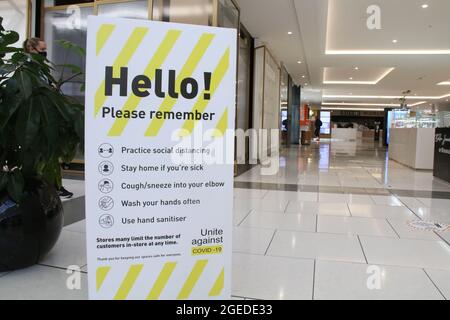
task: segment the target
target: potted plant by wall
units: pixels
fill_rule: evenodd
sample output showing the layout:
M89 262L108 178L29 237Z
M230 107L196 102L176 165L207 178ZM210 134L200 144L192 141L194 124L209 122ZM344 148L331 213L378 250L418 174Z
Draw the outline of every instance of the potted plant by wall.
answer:
M51 250L59 237L63 224L62 205L55 188L61 186L62 180L60 162L71 162L79 146L83 142L84 126L83 106L73 99L63 94L60 89L62 83L52 78L52 68L46 58L37 54L29 54L13 45L19 41L19 36L15 31L4 31L0 20L0 238L0 272L22 268L35 264Z

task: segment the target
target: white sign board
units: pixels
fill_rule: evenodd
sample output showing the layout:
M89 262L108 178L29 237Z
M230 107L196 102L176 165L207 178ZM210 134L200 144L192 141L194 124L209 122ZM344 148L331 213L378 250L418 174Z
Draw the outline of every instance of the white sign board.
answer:
M233 183L234 122L237 30L159 22L98 17L89 17L88 32L86 102L86 208L89 293L91 299L225 299L230 297Z

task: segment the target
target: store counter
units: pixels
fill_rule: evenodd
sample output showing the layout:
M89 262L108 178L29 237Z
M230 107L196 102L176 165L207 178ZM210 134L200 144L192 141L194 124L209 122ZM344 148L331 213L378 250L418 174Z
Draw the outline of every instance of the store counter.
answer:
M432 170L434 165L434 152L435 130L434 128L392 128L390 131L389 158L414 169L423 169Z
M331 138L335 140L356 140L358 135L358 130L355 128L333 128L331 131Z

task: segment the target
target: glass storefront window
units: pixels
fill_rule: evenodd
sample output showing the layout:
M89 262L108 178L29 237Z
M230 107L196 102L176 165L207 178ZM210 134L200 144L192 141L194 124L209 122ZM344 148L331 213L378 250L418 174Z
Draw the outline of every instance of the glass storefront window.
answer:
M213 0L153 0L153 20L181 23L212 26L213 24Z
M45 24L44 39L47 43L48 59L56 65L55 72L57 78L63 70L57 65L68 64L73 64L85 68L85 58L77 54L64 49L56 42L59 40L67 40L85 49L86 48L87 26L87 17L93 14L93 6L89 7L79 7L79 13L75 10L47 10L45 13ZM61 88L65 94L75 97L82 101L84 100L84 95L80 90L84 80L81 78L76 78L66 84Z
M98 3L97 8L97 14L100 16L105 16L118 18L143 19L148 19L149 15L149 2L146 0L141 0L137 1L133 1L120 3Z
M218 26L220 27L233 28L238 29L239 25L239 10L234 4L232 0L219 0L218 17Z
M450 111L441 111L437 113L437 126L441 128L446 128L450 127Z
M28 32L28 0L16 0L12 1L8 0L0 0L0 15L3 19L2 23L4 28L7 30L13 30L19 33L20 37L20 42L15 45L20 47L27 37Z

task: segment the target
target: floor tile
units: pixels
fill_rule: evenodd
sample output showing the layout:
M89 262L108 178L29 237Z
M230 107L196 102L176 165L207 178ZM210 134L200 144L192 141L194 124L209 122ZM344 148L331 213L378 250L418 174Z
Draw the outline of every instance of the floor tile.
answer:
M311 214L318 214L319 210L319 205L321 205L317 202L300 202L292 200L291 201L290 200L286 209L286 213L291 214L304 214L302 213Z
M450 224L450 208L439 208L417 207L410 207L411 210L421 219L425 221L431 221L445 223Z
M424 205L423 203L416 198L412 197L398 197L399 200L403 203L410 208L417 207L423 207Z
M73 265L81 266L85 265L87 260L86 253L86 238L84 234L80 233L63 230L57 243L50 253L42 260L39 263L39 264L63 268Z
M425 268L433 268L450 270L450 247L442 241L417 240L413 239L399 239L375 237L360 236L361 243L369 264L376 264Z
M256 254L264 255L273 237L274 229L249 228L243 227L238 227L233 229L233 252Z
M0 300L10 299L13 300L33 300L37 299L48 300L82 300L88 298L87 281L87 276L80 272L81 286L81 290L68 290L66 283L69 276L65 270L37 265L32 267L12 272L0 278Z
M441 237L444 242L445 240L450 247L450 231L445 231L447 232L437 232L437 234Z
M234 198L234 209L241 210L252 210L250 209L258 210L262 210L276 212L285 212L287 206L289 201L288 200L266 199L259 200L255 199L242 199Z
M290 200L302 202L317 202L318 198L318 193L314 192L303 192L281 191L270 191L265 195L264 199L285 200Z
M81 233L86 233L86 222L87 221L83 220L72 224L65 227L64 226L64 230L69 231Z
M277 231L266 255L274 256L278 256L304 258L343 261L359 262L362 263L365 261L358 239L354 236L332 234L316 233L309 233L282 231Z
M267 300L312 300L313 276L314 260L294 259L278 257L260 256L234 253L233 261L232 294L235 295Z
M62 184L63 182L63 185L68 191L73 193L73 197L68 199L62 199L62 201L70 201L71 199L75 199L81 197L85 195L85 181L79 180L67 179L63 179Z
M403 206L403 204L397 197L393 196L387 196L373 195L371 196L376 205L393 206Z
M284 214L276 213L264 212L253 210L242 223L241 226L245 227L266 228L274 228L282 230L291 230L298 231L315 232L316 224L316 214Z
M371 266L363 264L325 261L316 261L315 277L314 298L318 300L428 300L443 300L442 296L429 279L422 269L386 266ZM382 279L378 282L374 281L377 271L380 275ZM377 268L374 272L374 267Z
M383 218L396 219L405 221L418 219L417 216L412 213L408 208L404 207L390 206L368 205L353 204L349 204L349 208L352 216L364 217L371 218Z
M418 198L418 200L422 202L426 207L437 208L441 208L446 209L450 208L450 199L441 199L423 198Z
M450 271L445 270L429 269L425 269L426 272L433 282L438 288L443 295L444 295L447 300L450 300Z
M353 203L370 204L374 204L374 203L369 195L347 194L337 194L323 193L319 193L319 202L324 203Z
M317 214L320 215L345 216L350 216L349 206L345 203L320 203L318 207L318 211Z
M385 219L380 219L356 217L323 216L318 216L317 230L318 232L357 235L383 236L388 237L397 237L395 233Z
M249 199L260 199L264 198L264 197L268 191L269 190L253 189L249 189L235 188L234 191L234 197L236 198Z
M441 239L432 231L425 231L416 229L408 225L408 223L404 221L395 219L388 219L389 222L399 236L400 238L409 239L414 239L429 240L440 241Z
M236 210L236 208L233 212L233 224L234 226L238 226L251 211L252 210Z

